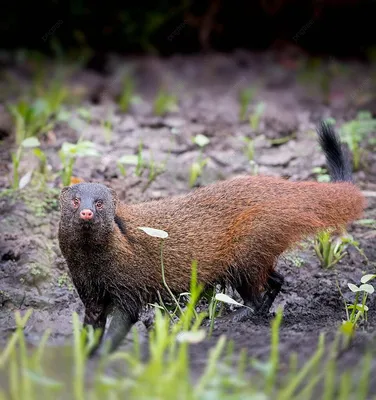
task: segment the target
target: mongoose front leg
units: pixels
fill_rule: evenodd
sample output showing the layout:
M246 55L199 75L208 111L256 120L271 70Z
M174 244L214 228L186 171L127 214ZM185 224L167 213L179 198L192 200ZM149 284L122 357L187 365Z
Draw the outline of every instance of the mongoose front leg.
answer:
M89 325L95 330L100 328L100 334L97 342L90 351L90 354L93 354L99 346L102 340L105 328L107 317L107 312L108 306L103 304L99 304L87 303L85 309L85 314L83 324L83 328L86 329Z
M261 303L257 309L257 313L262 314L267 314L269 311L275 299L279 293L284 282L284 278L281 274L274 270L270 275L267 282L268 288L264 295Z
M101 355L106 354L111 352L117 348L128 333L136 321L133 319L129 313L117 307L115 307L112 314L112 319L107 330L106 330L100 349L98 350Z
M94 296L89 292L85 290L85 286L81 282L77 276L73 275L73 283L74 283L79 296L85 308L85 312L83 324L83 329L87 329L89 325L95 330L100 329L100 334L96 343L90 351L90 355L94 353L101 343L104 332L108 314L111 303L110 299L107 293L105 293L101 296Z

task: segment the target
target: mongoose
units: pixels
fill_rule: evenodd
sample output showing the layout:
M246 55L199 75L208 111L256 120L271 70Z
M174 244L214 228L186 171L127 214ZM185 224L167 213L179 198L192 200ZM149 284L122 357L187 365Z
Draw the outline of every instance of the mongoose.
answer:
M283 277L274 270L279 256L302 239L328 228L339 229L361 216L365 205L365 200L361 192L352 182L351 166L336 134L330 125L322 123L317 130L320 144L325 155L332 182L320 183L311 181L295 182L280 178L264 176L240 176L195 189L188 194L132 205L121 203L113 189L98 183L79 183L62 189L60 197L61 217L58 234L61 251L67 262L73 282L85 307L84 326L91 325L95 328L101 328L100 349L114 350L137 320L143 304L155 301L157 291L164 293L161 269L161 240L148 235L138 227L149 227L167 231L168 235L164 242L163 253L166 281L172 291L178 293L189 290L192 260L198 261L198 280L206 285L226 281L238 291L246 304L252 305L256 312L267 312L283 283ZM111 313L113 317L103 338L107 318Z

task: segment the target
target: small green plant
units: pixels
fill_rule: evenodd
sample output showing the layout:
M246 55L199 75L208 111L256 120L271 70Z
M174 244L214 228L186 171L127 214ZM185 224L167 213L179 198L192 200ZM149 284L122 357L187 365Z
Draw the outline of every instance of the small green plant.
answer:
M355 298L353 304L348 304L345 300L346 320L347 321L343 321L341 328L342 333L350 340L353 336L356 329L361 321L367 321L368 306L366 305L367 299L369 295L374 293L374 287L370 284L368 282L376 278L376 274L367 274L361 277L361 285L359 286L348 282L348 286L351 292L355 293Z
M249 104L251 103L254 97L256 92L256 88L251 87L253 88L247 88L240 90L239 97L240 108L239 117L241 121L242 121L246 120L246 116Z
M368 138L370 139L372 133L376 131L376 119L373 118L371 112L363 111L358 113L356 118L350 121L343 124L340 129L340 134L343 141L348 145L351 152L353 156L353 167L355 171L359 170L361 163L361 159L363 152L360 146L363 141Z
M102 125L104 130L104 137L107 144L108 144L111 142L112 136L113 125L111 121L109 119L102 121Z
M65 285L68 289L68 290L72 291L74 287L67 273L64 273L58 277L57 284L60 287L64 287Z
M204 159L200 159L192 163L190 169L189 186L192 188L196 183L198 179L202 174L205 167L208 162L208 158Z
M254 140L251 138L244 136L243 135L242 139L245 144L244 153L247 158L249 161L253 161L254 159L255 151Z
M139 165L138 155L125 155L121 157L117 160L117 165L121 174L121 175L125 177L127 175L127 171L126 166L136 166L136 170L140 168ZM136 171L136 175L139 176L139 175Z
M154 101L154 111L155 115L159 116L163 116L164 115L168 112L173 112L178 111L178 99L176 95L167 92L167 91L160 89Z
M62 79L56 77L45 87L39 85L37 90L33 96L37 96L37 100L41 100L45 106L45 112L51 116L55 115L59 111L61 107L68 97L68 90L64 85Z
M127 74L127 75L124 76L122 84L122 89L118 102L119 107L122 112L128 112L131 105L137 101L139 97L135 96L135 85L133 80L131 76Z
M205 167L209 160L209 158L203 158L203 151L204 147L208 145L211 141L205 135L199 134L192 139L194 143L199 146L200 150L199 155L196 161L194 161L190 167L189 185L191 188L196 184L197 180L202 174Z
M331 84L333 79L336 74L336 69L334 64L330 61L324 64L321 58L315 57L309 57L302 65L302 67L298 74L298 81L303 84L311 88L319 88L325 105L330 103Z
M13 177L13 181L12 185L13 189L23 188L30 182L33 171L29 170L20 180L19 173L19 167L23 154L26 149L33 149L36 156L40 159L44 169L46 164L46 156L44 152L39 148L40 144L39 140L35 137L30 137L23 140L18 147L17 151L14 153L12 153Z
M200 375L192 383L190 365L190 349L205 338L205 332L200 329L196 320L180 320L171 327L170 321L158 307L155 311L155 322L149 336L150 355L146 361L142 358L139 338L135 329L132 347L127 351L117 351L99 360L94 366L89 363L88 355L98 341L100 332L92 329L81 329L78 314L73 314L73 336L72 345L62 350L73 355L64 359L58 351L54 357L54 348L48 348L48 341L51 331L47 330L36 347L26 346L25 327L33 311L29 309L22 317L19 311L15 312L15 330L0 353L0 368L3 385L0 390L0 398L37 400L42 397L47 400L66 397L82 400L88 398L95 400L109 398L146 399L184 400L217 399L229 400L240 399L264 400L268 399L293 400L320 398L329 400L340 399L367 400L371 395L370 379L373 353L369 351L361 357L356 365L347 367L345 371L336 367L336 360L338 355L337 340L328 348L324 333L320 333L317 348L309 359L300 365L297 353L292 353L288 363L280 363L280 327L283 314L279 308L271 323L270 353L265 361L249 357L244 351L237 355L238 361L230 362L234 358L234 349L224 335L220 336L216 344L210 349L205 367ZM91 380L87 379L87 369L94 372ZM51 359L55 368L51 372ZM248 375L248 366L252 372Z
M298 74L298 81L305 84L312 84L313 82L317 82L317 81L322 73L321 71L322 65L322 61L320 58L316 57L310 57L304 61L301 65L301 68Z
M77 112L78 116L88 123L90 124L92 121L92 114L90 110L90 109L82 107L80 108L78 108Z
M161 267L162 279L163 285L175 305L175 309L171 312L165 304L160 293L159 294L159 304L155 307L165 311L172 321L176 322L173 318L177 318L178 321L176 329L183 328L185 335L189 336L192 330L196 332L203 320L207 316L206 312L197 313L195 309L197 302L198 302L203 291L203 285L198 283L197 278L197 260L192 261L191 275L190 292L181 294L180 295L178 300L169 287L166 280L163 256L163 248L164 242L168 237L168 233L163 230L147 227L139 227L139 229L143 231L148 235L152 237L161 239L160 251ZM184 312L181 306L179 300L182 295L187 296L189 300ZM199 335L203 335L201 331Z
M252 130L257 131L259 127L260 121L261 118L265 110L265 103L261 102L256 105L254 112L250 115L249 119Z
M366 258L364 253L359 247L359 243L353 239L351 235L346 234L339 236L333 237L329 231L323 231L317 235L314 241L314 248L315 252L319 259L322 267L327 269L332 267L336 264L347 254L346 251L347 247L350 245L354 246L362 256Z
M304 265L304 260L303 258L299 256L299 254L295 252L291 252L291 253L285 255L285 258L292 263L295 267L300 268Z
M113 112L110 108L107 113L107 118L103 119L101 122L102 127L104 132L104 138L106 143L108 144L110 143L112 139L113 127L112 118Z
M161 163L160 164L156 162L153 158L151 153L150 159L147 166L148 172L148 186L160 175L164 173L166 170L166 166L168 159L169 155L167 155L166 159Z
M49 116L45 111L45 106L41 101L37 101L30 103L24 100L20 100L18 103L10 105L8 107L15 123L15 129L16 145L20 145L23 140L33 136L43 134L52 128L52 124L48 122Z
M52 129L54 121L61 106L67 95L67 91L64 87L53 82L47 91L40 97L34 100L24 99L19 100L16 104L8 104L8 108L14 120L15 126L16 145L20 145L23 140L30 137L42 135Z
M150 153L150 160L147 162L143 156L143 144L144 143L140 142L138 149L137 155L125 155L120 158L117 163L120 173L124 176L126 176L126 166L135 166L135 176L141 177L146 170L148 171L148 182L144 189L144 190L160 175L166 171L166 166L170 152L162 163L157 163L153 158L152 153Z
M251 171L250 170L251 175L257 175L258 173L259 166L254 160L255 152L254 139L243 136L242 139L245 143L244 153L245 155L248 159Z
M280 138L270 139L269 138L269 143L274 146L278 146L286 143L295 138L296 138L296 132L294 132L291 134Z
M203 291L202 297L206 299L208 303L208 317L210 321L209 337L211 336L213 331L214 327L215 318L220 314L221 310L217 310L218 301L216 298L216 290L215 286L212 286L207 288L207 289Z
M330 182L330 176L327 171L326 168L319 167L315 167L312 169L312 173L314 173L318 182Z
M77 158L85 157L90 156L98 156L99 154L95 147L94 143L87 141L83 141L79 140L76 144L65 142L58 153L62 164L62 169L61 174L62 178L62 182L64 186L69 186L71 182L72 175L75 162Z

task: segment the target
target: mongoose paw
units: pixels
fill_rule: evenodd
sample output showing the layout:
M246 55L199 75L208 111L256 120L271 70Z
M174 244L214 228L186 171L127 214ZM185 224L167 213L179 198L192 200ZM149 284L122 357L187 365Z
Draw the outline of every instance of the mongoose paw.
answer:
M258 307L256 312L258 316L259 315L264 316L269 314L270 308L271 306L268 301L265 301Z
M236 323L239 322L243 322L247 321L251 319L255 316L255 312L249 308L248 307L244 307L232 313L231 317L232 321Z

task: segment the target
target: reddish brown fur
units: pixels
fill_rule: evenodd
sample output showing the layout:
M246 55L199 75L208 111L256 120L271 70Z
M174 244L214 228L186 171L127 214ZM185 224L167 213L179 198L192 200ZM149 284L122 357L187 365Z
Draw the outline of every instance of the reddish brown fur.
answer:
M176 292L186 291L189 287L192 260L198 260L198 276L201 281L208 284L225 279L231 281L246 279L256 292L262 290L279 256L301 239L328 228L340 228L362 216L365 200L358 188L350 183L293 182L274 177L249 177L245 176L217 183L194 191L185 196L180 196L133 205L118 203L116 212L125 222L128 233L124 236L117 227L109 245L117 260L113 264L117 269L121 264L125 271L108 271L113 280L126 280L126 286L135 290L148 292L162 289L160 253L160 240L149 236L138 228L144 226L165 230L169 235L164 244L164 261L167 284Z

